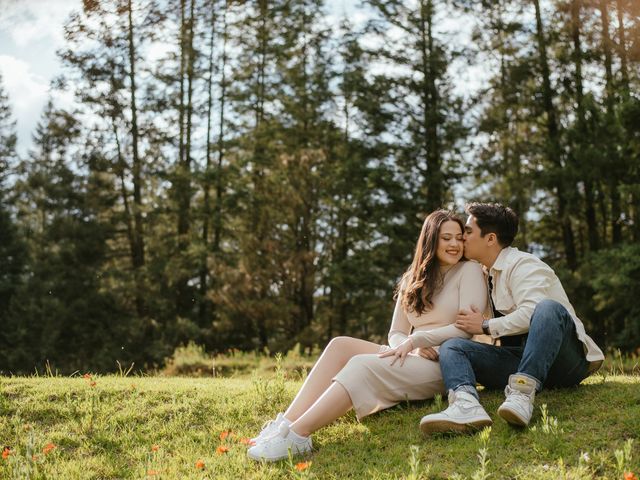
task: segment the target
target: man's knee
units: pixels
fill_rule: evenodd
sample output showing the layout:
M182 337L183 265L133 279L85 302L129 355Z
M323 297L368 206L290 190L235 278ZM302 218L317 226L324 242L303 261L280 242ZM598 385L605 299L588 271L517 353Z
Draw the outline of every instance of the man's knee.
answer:
M546 320L555 319L559 321L570 319L570 314L564 306L555 300L545 299L538 303L535 308L532 317L532 321L541 318L545 318Z
M533 317L545 315L544 316L548 315L552 316L561 317L568 316L569 313L565 307L561 303L551 299L547 298L538 303L533 313Z
M453 338L445 341L441 346L439 352L440 357L448 354L452 352L462 352L466 350L469 345L473 343L471 340L463 338Z

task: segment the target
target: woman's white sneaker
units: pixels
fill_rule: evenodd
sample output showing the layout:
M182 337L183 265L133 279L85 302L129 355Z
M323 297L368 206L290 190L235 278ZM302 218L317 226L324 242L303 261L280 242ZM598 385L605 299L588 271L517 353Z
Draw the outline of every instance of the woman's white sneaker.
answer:
M292 456L312 451L312 442L310 437L303 437L297 434L285 423L281 423L277 432L249 449L247 453L250 458L254 460L276 461L288 458L290 451Z
M287 419L285 418L283 413L281 412L277 414L275 419L267 421L263 424L261 432L255 437L250 439L250 445L255 445L259 443L269 437L277 433L280 424L284 422L285 424L289 425L292 423Z

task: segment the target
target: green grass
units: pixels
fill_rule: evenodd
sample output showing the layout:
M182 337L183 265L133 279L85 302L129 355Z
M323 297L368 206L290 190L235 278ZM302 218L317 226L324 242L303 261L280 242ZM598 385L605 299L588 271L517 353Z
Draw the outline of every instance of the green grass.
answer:
M435 401L404 404L367 418L359 424L352 413L314 435L315 452L304 459L313 461L310 469L297 473L292 463L260 464L248 460L240 438L255 434L264 420L283 410L300 386L300 379L287 380L282 371L271 377L233 378L93 377L94 387L89 379L53 377L0 377L0 441L13 452L0 462L0 478L69 479L112 479L295 478L300 475L315 478L416 478L496 478L540 479L581 478L623 479L624 472L634 471L640 477L640 375L596 375L574 389L542 392L535 401L537 406L547 405L544 419L538 407L530 429L515 430L494 415L503 397L498 391L481 393L483 403L496 422L488 435L423 437L417 427L421 417L442 407ZM230 429L234 434L222 442L219 433ZM50 442L57 447L45 455L41 450ZM215 453L220 444L230 447L226 454ZM195 468L198 460L204 461L204 469Z

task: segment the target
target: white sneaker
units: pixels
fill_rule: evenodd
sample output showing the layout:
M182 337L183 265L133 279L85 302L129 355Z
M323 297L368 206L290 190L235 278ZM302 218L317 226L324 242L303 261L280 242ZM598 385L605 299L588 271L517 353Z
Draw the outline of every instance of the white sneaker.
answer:
M285 418L283 413L281 412L277 414L275 419L267 421L263 424L261 432L255 437L250 439L250 445L255 445L263 441L267 438L276 434L281 423L284 422L290 425L290 422Z
M251 459L256 460L276 461L288 458L290 450L292 455L296 455L308 452L312 450L312 442L310 437L303 437L292 431L287 423L281 423L276 433L262 441L248 450L248 455Z
M509 378L509 382L505 389L505 393L506 399L498 409L498 415L509 423L514 425L523 427L528 425L532 416L536 387L536 382L531 378L523 375L513 374Z
M448 395L449 407L443 411L439 413L427 415L423 417L420 423L420 428L424 434L443 432L462 432L479 429L488 426L492 425L492 421L477 399L469 393L463 391L457 392L450 390Z

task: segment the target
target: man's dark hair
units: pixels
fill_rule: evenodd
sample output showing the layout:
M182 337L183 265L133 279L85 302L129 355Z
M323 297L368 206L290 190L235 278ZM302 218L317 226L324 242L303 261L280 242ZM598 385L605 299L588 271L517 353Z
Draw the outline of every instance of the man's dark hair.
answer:
M466 205L465 210L468 214L474 216L477 224L481 231L481 236L491 233L495 234L499 243L503 247L507 247L512 244L518 231L518 216L515 211L508 207L497 203L484 203L474 202Z

